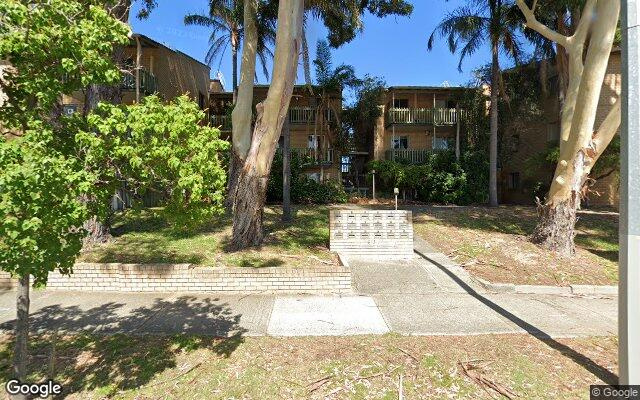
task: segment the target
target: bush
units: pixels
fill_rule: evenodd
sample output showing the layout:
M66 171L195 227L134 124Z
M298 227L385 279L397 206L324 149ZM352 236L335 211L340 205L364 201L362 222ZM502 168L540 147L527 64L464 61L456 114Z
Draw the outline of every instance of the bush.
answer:
M379 187L384 191L391 192L395 186L419 200L428 202L460 205L485 202L487 198L488 176L488 163L484 154L477 152L468 152L463 155L460 163L456 161L455 156L452 152L432 153L424 163L412 165L388 160L371 162L368 167L377 171Z
M331 181L324 183L319 183L303 175L303 167L307 160L295 153L291 153L291 199L294 203L305 204L320 204L343 203L347 202L348 197L341 184L335 181ZM279 151L274 157L271 172L268 183L267 194L267 202L282 202L283 182L282 178L283 172L282 159L282 155Z

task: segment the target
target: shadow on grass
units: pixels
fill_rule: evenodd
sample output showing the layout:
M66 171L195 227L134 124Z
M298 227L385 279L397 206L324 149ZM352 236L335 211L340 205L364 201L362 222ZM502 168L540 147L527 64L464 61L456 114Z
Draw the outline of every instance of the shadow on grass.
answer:
M570 347L553 339L550 335L533 325L518 317L487 298L483 296L438 262L415 250L416 254L433 264L446 274L463 289L470 295L497 313L510 321L528 333L548 346L558 351L564 356L570 359L581 366L607 384L614 385L618 383L618 376L605 367L599 365L588 357L576 351Z
M65 307L54 305L42 308L31 316L31 329L34 333L47 332L46 336L34 336L31 342L29 370L34 382L50 377L63 384L66 395L86 390L95 391L106 398L120 391L136 388L148 383L157 375L166 370L176 368L176 357L183 352L206 348L223 357L229 357L244 340L243 335L246 331L239 326L240 315L233 312L227 304L216 299L200 299L189 295L170 300L156 299L152 305L127 311L124 304L111 302L84 311L77 306ZM12 342L0 347L0 359L11 360ZM10 379L12 371L9 365L1 365L0 378L5 380ZM0 325L0 329L6 330L13 329L14 320ZM175 336L161 336L152 333L175 334ZM64 333L83 332L72 336ZM152 334L139 335L143 332Z

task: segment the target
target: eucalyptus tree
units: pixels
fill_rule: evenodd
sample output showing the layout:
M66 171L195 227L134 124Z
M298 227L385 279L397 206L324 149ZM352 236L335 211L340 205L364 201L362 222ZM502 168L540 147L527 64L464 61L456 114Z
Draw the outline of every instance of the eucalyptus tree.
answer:
M238 53L244 37L244 0L210 0L208 14L190 14L184 17L185 25L196 25L211 28L211 34L209 40L209 47L204 61L211 66L218 57L223 57L227 48L231 47L232 67L232 80L234 99L234 104L236 99L238 86ZM269 46L273 44L275 39L275 22L273 16L263 11L267 10L263 3L259 3L256 8L257 14L256 22L257 34L257 47L256 54L262 65L263 72L268 78L267 62L268 58L273 56Z
M491 99L490 122L490 159L489 202L490 206L498 206L497 181L498 137L498 101L500 81L500 56L501 52L507 55L518 63L521 53L518 35L521 17L512 3L506 0L468 0L468 4L460 7L447 15L434 30L428 39L428 49L432 50L437 38L441 37L445 38L451 52L455 53L459 51L460 58L458 67L461 71L464 60L475 53L485 45L490 47L492 59L491 64Z
M255 69L257 30L255 25L256 5L253 1L246 1L245 6L246 44L243 48L243 61L237 102L232 115L233 131L233 143L231 181L228 195L233 206L233 226L232 245L237 248L260 245L263 239L262 219L268 178L277 143L289 106L295 83L299 56L301 49L305 2L301 0L280 0L278 4L277 29L272 80L266 99L256 106L256 122L252 130L251 121L253 94L253 77ZM370 1L348 0L309 0L305 7L314 10L328 28L328 38L331 45L336 47L353 39L362 28L361 17L366 11L380 17L387 15L409 15L412 11L412 6L404 0L382 0Z
M575 251L575 225L583 187L595 164L615 137L621 122L621 105L619 99L611 108L609 113L599 126L595 127L596 113L610 55L616 35L620 10L620 0L587 0L581 12L581 17L572 34L568 35L546 25L536 18L538 0L533 0L530 6L522 0L517 0L517 4L527 21L526 26L553 43L567 53L568 75L565 98L562 106L560 146L559 158L549 192L544 203L539 205L540 220L533 235L533 241L565 255L572 255Z

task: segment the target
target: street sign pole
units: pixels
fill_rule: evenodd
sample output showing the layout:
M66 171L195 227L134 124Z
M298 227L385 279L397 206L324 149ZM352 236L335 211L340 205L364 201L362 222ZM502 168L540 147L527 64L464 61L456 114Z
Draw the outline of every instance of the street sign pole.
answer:
M620 230L619 287L619 384L640 384L640 104L638 100L640 96L640 0L622 0L622 32L623 36L622 53L622 89L621 172Z

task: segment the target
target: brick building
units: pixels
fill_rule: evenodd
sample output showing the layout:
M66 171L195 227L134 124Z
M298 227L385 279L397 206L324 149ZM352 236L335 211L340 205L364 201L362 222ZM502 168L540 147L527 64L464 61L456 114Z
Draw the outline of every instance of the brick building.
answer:
M457 134L460 128L460 121L459 117L462 111L457 108L467 88L459 87L439 87L399 86L388 88L385 93L381 107L382 114L378 119L374 132L373 148L371 152L374 160L395 159L403 159L416 163L423 162L430 152L440 150L451 150L455 149Z
M544 182L547 186L553 177L553 170L541 168L532 170L532 164L529 160L542 153L551 146L558 145L560 132L560 105L557 92L554 88L555 77L551 74L550 78L549 91L541 105L542 111L542 117L533 119L524 117L520 120L512 120L507 123L503 139L503 151L510 152L500 171L500 187L501 201L505 203L522 204L533 204L535 200L531 185L535 182ZM610 56L607 72L604 80L594 128L597 129L621 94L621 49L614 49ZM617 206L619 199L619 187L618 176L617 172L595 182L588 196L588 204L598 206Z

